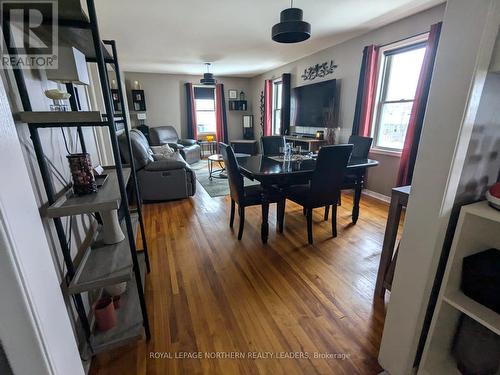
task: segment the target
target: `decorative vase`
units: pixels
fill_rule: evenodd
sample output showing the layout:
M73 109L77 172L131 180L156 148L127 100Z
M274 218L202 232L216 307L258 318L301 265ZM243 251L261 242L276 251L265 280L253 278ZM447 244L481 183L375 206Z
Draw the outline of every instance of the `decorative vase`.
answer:
M111 297L106 297L100 299L94 303L93 307L97 329L100 331L106 331L112 328L116 325L116 315L113 300Z
M119 222L117 210L112 210L108 211L100 211L100 214L102 222L102 228L103 240L104 244L114 244L122 241L126 238L121 229L120 222Z
M97 187L92 170L92 165L89 153L80 153L78 154L73 154L67 155L73 182L73 190L76 195L84 195L93 193L97 192Z
M106 286L104 287L104 291L109 295L114 297L115 296L119 296L125 292L127 288L127 282L122 282L112 285Z
M114 309L116 310L120 308L120 306L121 296L117 295L119 296L114 296L112 297Z

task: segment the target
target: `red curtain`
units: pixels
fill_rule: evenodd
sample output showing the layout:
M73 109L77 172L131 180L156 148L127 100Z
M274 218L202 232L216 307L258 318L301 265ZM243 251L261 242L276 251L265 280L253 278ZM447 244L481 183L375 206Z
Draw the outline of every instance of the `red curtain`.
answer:
M363 57L359 80L354 121L352 134L369 137L371 133L371 127L374 109L374 102L376 93L377 83L379 49L376 45L365 46L363 53Z
M273 84L272 80L265 80L264 97L264 124L263 135L268 136L272 135L272 98Z
M187 106L187 130L188 138L191 139L197 140L197 124L196 115L195 102L193 84L191 83L185 83L186 90Z
M400 164L397 181L397 186L403 186L411 184L413 172L418 150L418 146L420 139L430 86L432 75L441 29L441 22L431 26L428 40L414 100L410 117L406 136L401 156Z
M216 101L216 138L217 142L222 142L228 144L227 116L226 113L225 103L224 88L223 84L216 84L216 91L215 95Z

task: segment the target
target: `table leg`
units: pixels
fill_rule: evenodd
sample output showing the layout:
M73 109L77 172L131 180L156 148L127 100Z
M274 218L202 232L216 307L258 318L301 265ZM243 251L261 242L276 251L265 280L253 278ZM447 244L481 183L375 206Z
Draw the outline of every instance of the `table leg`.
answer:
M361 185L357 184L354 190L354 200L352 214L352 224L356 224L359 217L359 207L361 196L362 189Z
M378 270L374 296L383 298L385 294L384 280L386 276L387 271L390 266L394 250L401 215L402 207L400 203L399 196L396 194L392 194L391 200L384 238L379 267Z
M210 182L212 179L212 172L213 164L212 164L210 159L208 159L208 163L209 177Z
M354 198L352 214L352 224L356 224L359 217L359 213L360 207L359 208L363 184L363 177L364 173L362 172L358 172L357 174L356 181L356 185L354 189Z
M261 235L261 239L264 244L266 244L268 239L269 226L268 222L269 204L269 203L265 194L262 194L262 214Z

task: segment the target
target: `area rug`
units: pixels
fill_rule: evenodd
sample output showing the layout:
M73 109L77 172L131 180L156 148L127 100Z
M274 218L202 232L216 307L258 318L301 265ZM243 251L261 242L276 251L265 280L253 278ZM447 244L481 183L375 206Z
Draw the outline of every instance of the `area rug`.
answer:
M206 159L190 165L191 169L195 171L197 179L203 187L211 197L215 197L229 195L229 185L227 179L213 178L211 181L209 178L208 166L208 162ZM244 177L244 185L247 186L252 185L259 184L259 182L250 180ZM220 167L214 162L214 168L218 169Z

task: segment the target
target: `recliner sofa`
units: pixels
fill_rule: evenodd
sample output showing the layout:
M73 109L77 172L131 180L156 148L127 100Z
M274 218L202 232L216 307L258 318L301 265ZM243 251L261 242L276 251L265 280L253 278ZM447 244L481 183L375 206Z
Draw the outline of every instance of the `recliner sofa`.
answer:
M175 128L171 126L162 126L160 127L152 127L149 134L151 146L159 146L167 144L175 150L179 152L184 159L189 165L201 160L201 150L195 139L180 139Z
M143 133L136 129L131 129L130 134L131 144L141 197L143 201L161 201L185 198L195 195L196 189L196 175L179 153L175 153L169 158L155 161L147 140ZM125 134L121 134L119 137L120 153L125 164L130 164L130 156Z

